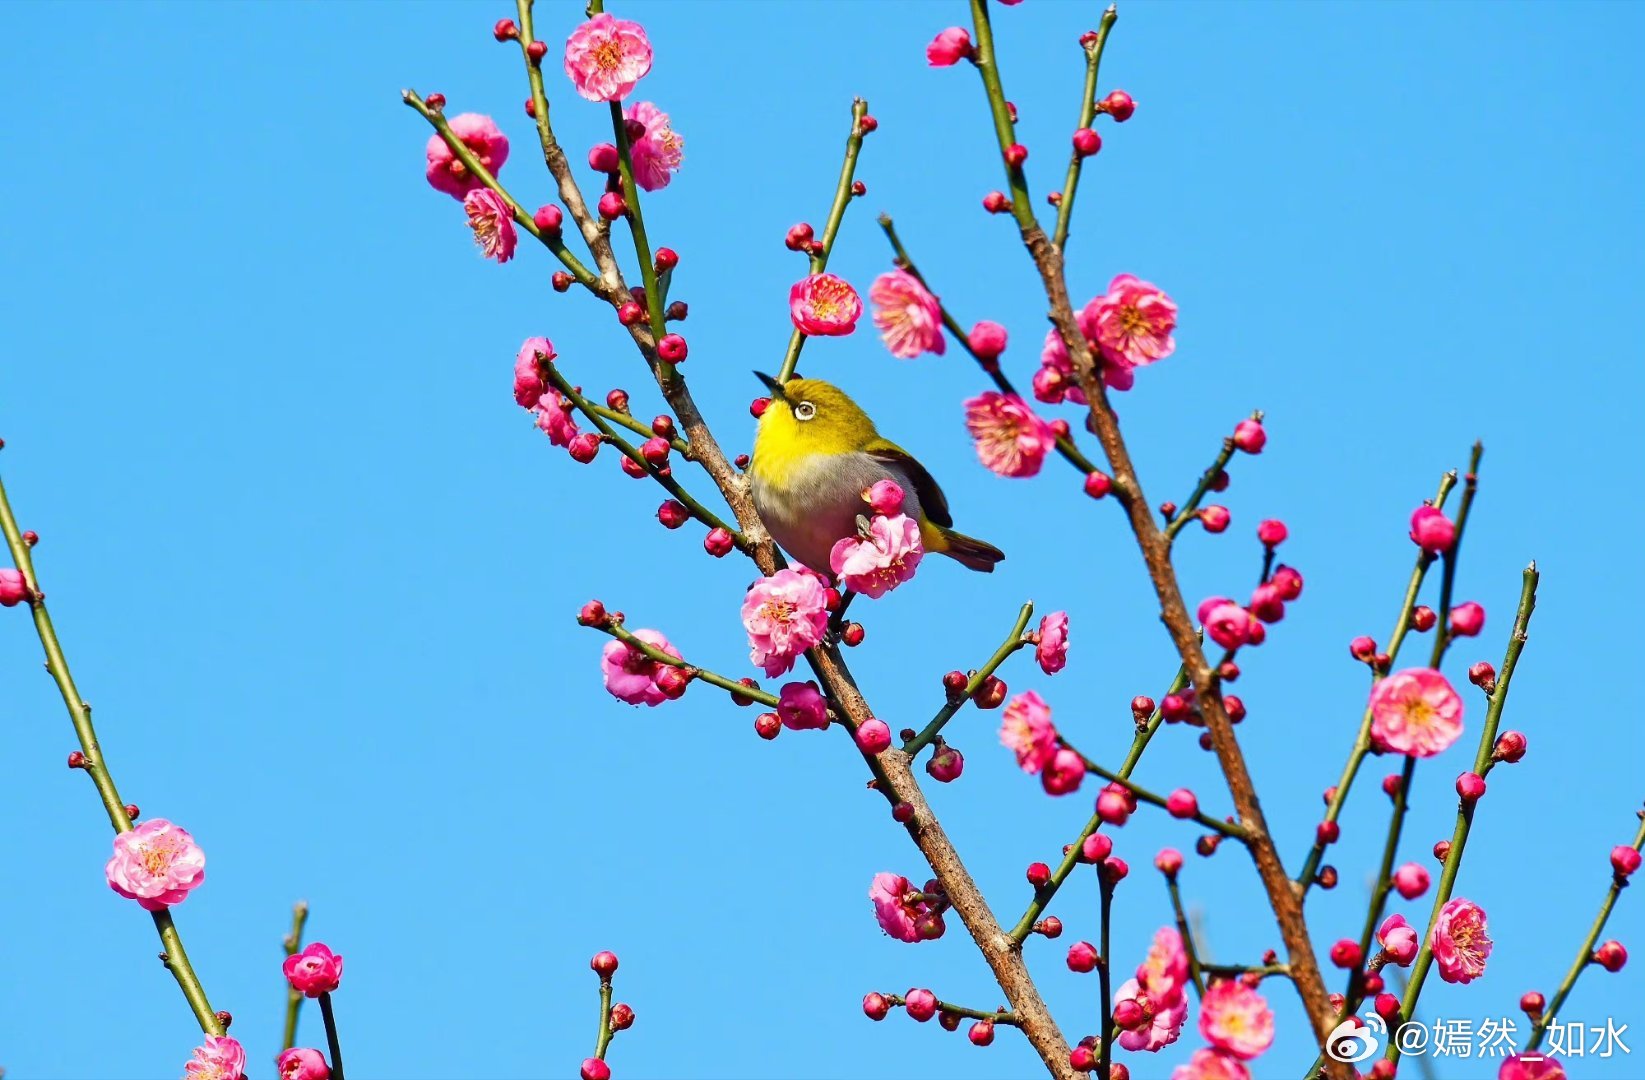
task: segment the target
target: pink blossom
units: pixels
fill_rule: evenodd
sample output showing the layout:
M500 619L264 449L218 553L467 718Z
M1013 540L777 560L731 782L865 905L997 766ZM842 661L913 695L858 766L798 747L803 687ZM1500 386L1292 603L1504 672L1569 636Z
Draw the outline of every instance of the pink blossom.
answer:
M830 725L826 701L814 681L788 683L781 688L777 710L782 724L792 730L824 729Z
M1173 1006L1182 1000L1188 979L1188 961L1183 941L1178 931L1171 927L1163 927L1156 931L1149 951L1143 963L1136 970L1137 979L1156 1008Z
M31 593L21 572L12 568L0 569L0 606L11 607L28 598Z
M1482 975L1493 944L1487 933L1486 914L1476 903L1462 898L1453 898L1443 905L1434 921L1429 947L1444 982L1465 984Z
M1039 472L1046 456L1056 444L1056 437L1050 425L1039 417L1017 396L988 391L965 402L965 423L975 441L978 458L984 466L1002 476L1015 477L1033 476Z
M620 640L614 640L603 646L600 663L605 688L619 700L632 705L656 706L668 698L659 685L659 677L665 665L651 659L639 650ZM642 629L634 632L633 637L679 660L680 654L659 631Z
M1510 1056L1504 1060L1497 1074L1497 1080L1566 1080L1566 1073L1561 1063L1556 1059L1540 1052L1527 1052Z
M876 516L870 521L867 538L848 537L838 540L830 551L829 566L846 587L876 599L912 578L924 553L918 522L901 513L891 517Z
M1418 898L1426 892L1430 883L1430 877L1426 868L1417 863L1412 862L1401 865L1392 875L1392 884L1404 899L1411 900Z
M862 311L861 300L854 288L846 281L832 274L820 273L811 275L792 285L789 298L792 322L805 334L815 336L842 336L852 333Z
M104 870L110 887L126 898L135 900L146 910L159 911L182 902L204 879L205 855L188 832L163 818L154 818L116 836L113 841L113 855Z
M185 1080L243 1080L246 1057L244 1049L237 1039L227 1036L206 1035L202 1046L194 1049L192 1059L184 1066Z
M1447 518L1442 511L1432 506L1424 505L1412 513L1409 537L1428 554L1437 554L1450 550L1455 540L1456 529L1454 523Z
M1227 597L1211 597L1202 602L1197 610L1198 617L1206 632L1216 643L1226 649L1235 649L1252 640L1253 628L1258 622L1245 608Z
M875 874L869 893L879 925L889 935L898 940L911 943L919 941L924 937L941 935L930 933L932 913L927 902L922 899L909 900L911 892L917 894L906 877L885 872Z
M578 26L567 39L564 66L578 93L587 100L601 102L617 101L627 96L652 67L653 49L642 26L634 21L618 19L607 13L602 13Z
M1449 619L1449 632L1455 636L1475 636L1483 629L1485 621L1485 609L1477 602L1469 601L1451 609Z
M464 207L477 244L485 257L494 259L500 264L510 261L516 249L518 236L511 211L501 197L488 188L479 188L469 192L464 198Z
M292 989L312 999L335 991L339 986L343 968L343 957L334 953L324 943L314 942L284 960L282 970Z
M1005 327L995 322L983 320L974 325L966 337L971 349L981 360L988 361L996 360L1007 347L1008 335Z
M1056 751L1045 765L1041 774L1042 785L1047 794L1059 796L1074 792L1080 787L1086 774L1085 763L1076 751L1064 748Z
M1408 966L1415 958L1419 950L1418 933L1400 914L1392 914L1379 925L1377 932L1377 940L1392 962L1400 966Z
M1065 399L1081 405L1087 404L1087 400L1083 390L1079 387L1073 364L1061 335L1055 326L1047 331L1040 356L1041 368L1033 379L1034 395L1037 400L1050 404L1060 403Z
M518 352L514 372L514 396L517 404L526 409L534 409L546 388L540 365L552 361L556 355L552 343L544 337L530 337L525 340Z
M1455 742L1463 730L1463 703L1447 679L1437 669L1411 668L1394 673L1379 681L1373 689L1370 700L1373 737L1390 750L1417 757L1428 757L1442 752Z
M283 1051L277 1058L277 1074L280 1080L329 1080L331 1070L318 1050L307 1048L292 1048Z
M799 655L823 639L828 619L826 588L815 576L788 567L771 576L763 578L749 589L741 610L742 621L748 633L752 662L762 667L768 677L774 677L790 671Z
M579 433L574 414L574 407L569 399L563 398L555 388L545 387L536 406L532 409L535 425L547 435L554 446L569 447L572 441Z
M969 33L963 28L955 26L941 31L926 47L926 56L929 66L934 67L952 66L962 59L970 58L973 54L973 47Z
M1056 731L1051 718L1051 709L1036 692L1029 691L1013 697L1003 712L1000 733L1001 744L1014 751L1020 768L1027 773L1037 773L1045 769L1057 752ZM1082 761L1080 771L1085 772Z
M1146 1021L1141 1027L1122 1031L1119 1037L1119 1045L1130 1051L1156 1052L1177 1040L1180 1035L1188 1010L1187 1002L1179 994L1176 1003L1166 1006L1156 1003L1142 988L1136 978L1125 981L1114 993L1114 1002L1116 1007L1123 1002L1135 1002L1141 1009Z
M939 302L916 277L904 270L892 270L881 275L871 284L869 296L874 308L871 318L892 355L900 359L912 359L926 352L942 355L946 348Z
M662 112L652 102L640 102L626 108L625 113L626 120L637 122L643 126L645 132L639 138L631 140L631 155L635 181L645 191L655 191L666 187L680 167L683 157L683 138L672 129L669 114Z
M877 481L863 493L863 497L875 514L888 517L901 513L904 502L905 492L894 480L882 479Z
M1106 365L1127 370L1153 363L1170 355L1176 346L1171 335L1176 324L1177 306L1160 288L1128 274L1120 274L1113 279L1106 294L1098 298L1081 313L1081 331L1099 347Z
M1057 611L1043 617L1039 627L1039 641L1036 646L1036 659L1044 672L1049 675L1059 672L1066 666L1069 622L1066 611Z
M1274 1015L1262 995L1238 979L1219 981L1208 989L1203 999L1199 1027L1202 1035L1216 1048L1243 1060L1250 1060L1266 1051L1274 1040Z
M450 131L469 149L476 160L495 176L509 157L509 143L491 117L467 112L449 120ZM459 160L441 135L433 134L426 145L426 179L436 189L461 200L473 190L483 187L483 182Z
M1251 1080L1251 1073L1243 1063L1235 1058L1215 1050L1202 1048L1195 1051L1187 1063L1178 1066L1170 1075L1170 1080Z

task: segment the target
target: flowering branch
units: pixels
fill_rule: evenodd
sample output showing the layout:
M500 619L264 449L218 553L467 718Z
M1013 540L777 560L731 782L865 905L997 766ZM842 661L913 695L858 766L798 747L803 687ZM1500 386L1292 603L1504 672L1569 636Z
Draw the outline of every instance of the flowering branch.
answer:
M1084 44L1087 60L1078 130L1089 129L1097 116L1097 90L1099 69L1109 33L1117 19L1117 8L1112 2L1103 13L1097 32ZM1057 219L1052 238L1052 244L1065 254L1072 210L1084 159L1086 155L1077 144L1072 153L1058 207Z
M1531 1036L1526 1049L1527 1053L1539 1047L1548 1027L1558 1016L1560 1010L1582 972L1595 961L1595 945L1623 888L1628 884L1628 878L1633 870L1617 864L1614 852L1612 881L1594 922L1573 963L1542 1015L1535 1019ZM1636 857L1630 861L1635 869L1639 864L1638 856L1645 847L1645 812L1640 812L1641 824L1630 846Z
M946 1013L958 1018L972 1019L1005 1026L1020 1027L1022 1022L1017 1015L1007 1010L1002 1009L991 1011L972 1008L939 999L933 999L935 1010L938 1014ZM880 995L889 1007L908 1007L908 996L891 994Z
M1476 755L1474 773L1483 779L1494 766L1493 756L1501 716L1513 675L1527 638L1527 629L1534 607L1539 574L1533 561L1523 572L1521 597L1502 666L1489 693L1487 712ZM1438 884L1432 912L1401 1003L1401 1016L1411 1016L1433 960L1432 943L1434 925L1450 899L1470 831L1477 800L1463 795L1459 800L1457 820ZM1397 1063L1400 1052L1398 1040L1393 1040L1387 1050L1386 1059Z
M291 1049L295 1043L300 1007L306 995L288 984L285 1020L281 1046L282 1051ZM302 937L310 909L305 901L299 901L294 906L292 928L282 941L286 957L295 956L302 947Z
M57 684L81 748L70 759L71 767L82 769L92 779L116 835L132 831L136 807L128 807L121 799L101 749L92 721L92 709L79 694L56 634L32 560L31 544L19 529L3 484L0 480L0 525L17 571L20 575L46 659L46 668ZM212 1009L205 992L191 964L179 932L166 906L150 911L164 949L160 958L177 982L204 1034L224 1036L227 1026Z
M853 196L854 173L864 136L874 126L867 113L867 101L857 97L852 104L852 125L836 190L821 238L811 250L810 274L819 274L825 270L848 202ZM777 379L780 384L793 377L807 335L796 326L792 333Z
M1435 628L1435 640L1429 666L1438 670L1453 636L1450 617L1452 608L1454 581L1464 533L1478 485L1478 473L1483 450L1482 443L1476 441L1472 447L1468 470L1464 477L1464 485L1455 522L1455 539L1444 555L1441 583L1440 605Z
M620 614L612 614L602 622L583 622L583 624L605 633L644 655L653 662L682 670L692 679L701 681L725 690L738 698L748 699L775 708L779 702L778 696L705 669L694 666L644 641L626 629L622 624Z
M1177 868L1162 871L1165 878L1178 932L1183 944L1187 959L1189 977L1199 997L1203 999L1205 989L1202 966L1199 959L1198 951L1182 900L1179 887Z
M1010 655L1029 644L1031 640L1024 632L1033 611L1033 602L1027 602L1022 607L1010 633L984 666L971 674L962 691L951 695L949 699L922 731L903 745L903 752L912 758L933 741L962 706L970 701Z
M1064 738L1058 736L1059 744L1075 750L1083 761L1087 772L1101 777L1126 789L1140 801L1165 809L1170 807L1169 800L1131 781L1128 777L1106 769L1082 753ZM1246 836L1245 830L1235 823L1215 818L1197 810L1185 817L1243 843Z
M1200 965L1200 969L1204 974L1216 977L1235 978L1246 975L1255 975L1261 978L1274 977L1292 977L1289 965L1278 963L1268 963L1260 965L1220 964L1207 962Z
M1189 498L1171 518L1164 531L1167 542L1173 541L1187 522L1193 519L1204 497L1225 474L1225 469L1237 449L1233 436L1224 438L1218 455L1210 467L1206 470ZM1260 424L1264 414L1258 409L1252 413L1250 419Z

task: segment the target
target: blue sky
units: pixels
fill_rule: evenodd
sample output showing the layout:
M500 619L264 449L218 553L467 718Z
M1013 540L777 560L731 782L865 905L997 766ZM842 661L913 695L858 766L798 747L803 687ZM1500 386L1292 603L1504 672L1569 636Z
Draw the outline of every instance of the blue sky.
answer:
M16 5L0 56L10 76L0 363L2 463L68 651L125 797L192 830L209 853L208 881L176 914L208 990L267 1077L280 1021L279 940L298 896L313 903L312 933L348 957L337 1009L357 1077L568 1076L593 1045L596 949L619 952L618 995L640 1014L611 1059L625 1077L999 1077L1033 1072L1031 1051L1006 1033L987 1051L899 1016L874 1027L859 1014L862 993L919 986L985 1008L1000 996L964 934L909 947L880 936L864 895L874 872L921 867L840 737L788 734L771 744L705 686L656 711L616 704L598 685L598 639L571 620L592 594L721 671L747 670L737 608L751 570L651 521L658 494L601 461L579 469L535 432L508 394L513 351L531 333L552 337L567 373L592 390L627 385L646 416L658 406L619 327L586 297L550 293L540 251L501 268L478 259L455 204L421 179L424 124L397 100L405 85L496 116L515 143L503 178L528 205L545 200L517 55L489 39L502 5ZM1189 600L1249 584L1259 518L1285 517L1308 591L1243 666L1244 742L1285 858L1300 861L1362 709L1365 679L1344 648L1354 634L1387 635L1411 559L1405 518L1477 436L1488 450L1458 592L1488 607L1486 632L1451 661L1499 660L1523 564L1539 560L1543 594L1505 723L1529 733L1530 756L1493 776L1457 890L1487 907L1497 947L1484 980L1425 994L1428 1017L1505 1017L1526 988L1553 989L1607 886L1606 851L1633 836L1643 736L1625 702L1642 582L1639 503L1626 489L1644 380L1635 335L1645 248L1635 105L1645 84L1630 53L1645 23L1637 5L1131 5L1124 7L1103 74L1140 103L1085 173L1068 272L1081 301L1124 270L1164 286L1182 306L1178 354L1145 372L1119 406L1152 499L1181 498L1239 415L1268 410L1269 450L1237 462L1227 535L1187 534L1178 557ZM961 321L992 317L1012 330L1007 366L1026 383L1044 324L1035 278L1009 223L977 209L1000 176L975 75L925 69L922 46L963 4L630 4L658 49L640 96L665 106L687 141L685 170L645 207L653 239L682 253L674 295L691 302L689 379L726 446L749 446L750 369L778 364L789 328L784 294L801 269L782 232L825 213L854 94L879 118L832 268L864 287L889 261L872 216L883 208ZM1090 503L1060 463L1033 481L1003 481L976 467L958 405L985 384L963 355L894 362L865 328L809 346L803 368L852 390L946 484L959 526L1000 544L1010 559L986 580L943 562L871 609L853 666L878 714L902 727L936 710L942 672L982 662L1024 598L1072 613L1073 661L1055 680L1014 661L1006 681L1042 692L1083 750L1114 765L1128 742L1127 701L1162 690L1175 665L1118 508ZM18 1079L175 1075L199 1033L156 956L150 922L102 882L110 836L86 780L61 766L73 740L23 612L0 616L1 785L8 796L0 1061ZM1054 856L1090 812L1089 793L1052 801L996 745L997 716L965 713L950 728L970 767L934 804L1003 920L1026 903L1025 864ZM1094 5L1030 1L994 19L1037 195L1061 179ZM1249 862L1228 846L1183 873L1218 960L1246 959L1279 942ZM1309 902L1320 943L1358 930L1386 803L1368 782L1345 814L1340 887ZM1096 1027L1096 982L1063 968L1066 941L1095 934L1095 883L1079 878L1058 899L1070 938L1027 947L1043 991L1073 1037ZM1211 760L1174 728L1148 752L1137 779L1159 790L1191 785L1212 813L1228 805ZM1567 1015L1630 1022L1645 1054L1645 964L1583 977ZM1449 834L1462 747L1419 769L1405 858ZM1116 901L1118 965L1133 964L1169 909L1156 874L1136 872ZM578 102L555 71L556 127L574 156L603 136L604 110ZM1194 833L1146 812L1117 835L1133 867ZM1306 1036L1292 993L1272 985L1283 1036L1258 1073L1295 1074ZM1628 895L1607 934L1637 945L1645 911ZM1572 1075L1622 1078L1640 1067L1623 1058L1583 1062ZM1197 1042L1192 1033L1132 1075L1161 1076ZM568 33L579 4L540 12L543 37ZM1448 1062L1440 1077L1487 1075L1478 1062Z

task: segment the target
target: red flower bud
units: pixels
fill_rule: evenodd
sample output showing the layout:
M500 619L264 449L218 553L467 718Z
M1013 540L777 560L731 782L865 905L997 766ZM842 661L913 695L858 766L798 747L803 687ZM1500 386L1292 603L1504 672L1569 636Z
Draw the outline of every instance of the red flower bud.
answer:
M602 980L609 980L617 969L619 965L618 957L611 951L601 951L592 958L590 964L592 970L599 974Z
M1316 844L1323 846L1336 842L1340 836L1340 825L1335 821L1327 820L1319 823L1316 828Z
M1480 661L1470 666L1468 673L1469 680L1487 693L1493 693L1496 685L1496 673L1494 667L1486 661Z
M808 223L800 222L789 229L785 239L785 244L790 250L799 251L806 249L812 241L814 235L812 227Z
M672 530L680 527L690 518L690 514L685 505L675 500L671 499L662 503L657 510L657 518L665 527Z
M708 553L717 558L725 557L734 547L734 540L731 533L725 527L715 527L705 536L704 547Z
M1006 164L1013 169L1020 168L1028 156L1028 149L1020 143L1014 143L1005 148L1004 157Z
M1363 635L1353 638L1349 645L1350 654L1354 659L1364 662L1369 662L1376 656L1377 648L1375 640L1368 636Z
M601 217L608 221L612 221L625 216L628 211L624 197L620 192L608 191L602 195L598 203L598 211Z
M610 620L609 616L601 601L596 599L586 602L579 611L577 618L579 623L585 626L597 628L602 628L608 625Z
M1075 152L1082 158L1093 155L1100 151L1102 144L1100 135L1093 128L1078 128L1074 133L1072 140Z
M867 191L866 184L860 180L854 180L851 186L851 195L859 197L866 195Z
M1469 803L1477 802L1486 793L1486 783L1482 777L1471 771L1460 773L1456 781L1456 789L1459 796L1464 802Z
M1332 963L1339 968L1346 969L1358 968L1364 957L1358 942L1347 939L1341 939L1332 946L1329 953Z
M67 766L72 769L81 769L86 767L86 761L84 753L78 749L70 752L67 756Z
M610 143L599 143L591 148L588 155L588 163L591 169L601 173L610 174L618 172L620 168L620 153L617 147Z
M1156 707L1154 700L1144 695L1138 695L1131 701L1131 709L1134 720L1139 723L1144 723L1150 718Z
M754 725L756 732L761 738L769 741L776 738L781 730L781 723L778 714L771 712L767 712L757 715Z
M1545 997L1537 991L1527 991L1520 999L1519 1006L1523 1012L1534 1019L1542 1013L1545 1007Z
M1122 90L1113 90L1098 106L1100 111L1107 112L1117 122L1123 122L1131 118L1135 110L1135 103L1129 94Z
M1007 212L1011 209L1011 203L1004 193L996 190L990 192L984 197L982 205L987 212L995 214Z
M1007 691L1007 683L992 675L986 678L973 696L973 700L978 708L987 710L999 707L1004 701Z
M1527 737L1521 732L1511 730L1500 735L1495 744L1492 757L1495 762L1516 763L1525 756L1528 746Z
M534 40L527 45L526 52L529 58L534 64L540 62L547 52L547 43L541 40Z
M425 99L425 103L430 110L437 112L443 110L447 100L445 96L441 93L436 92L428 95Z
M861 622L849 622L842 628L841 637L842 643L848 647L855 647L861 644L865 638L865 629Z
M995 1026L992 1020L979 1020L970 1027L968 1037L971 1043L977 1046L988 1046L994 1041L995 1033Z
M888 1015L891 1006L886 997L878 992L871 992L863 998L862 1008L865 1015L872 1020L881 1021Z
M572 275L563 271L556 271L551 276L551 283L554 291L562 293L566 292L574 281Z
M513 19L503 18L494 23L493 36L499 43L518 38L519 30Z
M632 1026L635 1018L634 1009L625 1003L618 1003L612 1006L609 1017L611 1027L615 1030L625 1030Z
M1437 624L1437 615L1435 611L1426 605L1418 605L1412 609L1411 618L1412 628L1419 632L1427 632Z
M862 134L865 135L877 130L878 124L877 120L871 115L866 114L860 119L859 126Z
M562 211L556 206L549 203L538 208L533 214L533 221L539 230L548 235L556 235L561 231L563 216Z
M617 308L617 316L621 325L630 326L642 322L646 317L645 309L639 304L631 300L623 303Z
M684 362L688 354L687 341L679 334L670 333L664 335L657 343L657 353L660 358L670 363L677 364Z
M1608 971L1614 973L1621 970L1627 961L1627 951L1621 943L1615 940L1608 940L1600 945L1595 951L1593 957L1594 962Z
M1063 931L1062 921L1057 916L1048 916L1034 925L1033 930L1050 939L1054 939L1060 936Z
M654 257L656 270L660 273L672 269L679 264L679 254L669 247L659 247L656 251Z
M1031 885L1037 888L1044 885L1050 880L1051 872L1047 864L1040 862L1036 862L1029 865L1026 872L1026 878Z
M1258 530L1258 540L1267 547L1275 547L1288 538L1288 529L1282 521L1269 519L1259 523Z
M1084 482L1084 491L1090 497L1100 499L1107 495L1112 487L1112 481L1107 475L1099 471L1094 471L1086 475Z
M1066 959L1066 963L1070 970L1079 973L1088 973L1095 969L1099 961L1099 955L1094 945L1086 941L1078 941L1069 947Z

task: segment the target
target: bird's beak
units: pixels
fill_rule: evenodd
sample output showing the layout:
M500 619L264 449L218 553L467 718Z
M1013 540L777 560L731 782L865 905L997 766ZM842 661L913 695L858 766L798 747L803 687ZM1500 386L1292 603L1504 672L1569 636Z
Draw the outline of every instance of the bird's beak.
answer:
M774 400L787 401L782 385L773 377L762 372L754 371L755 376L769 389Z

